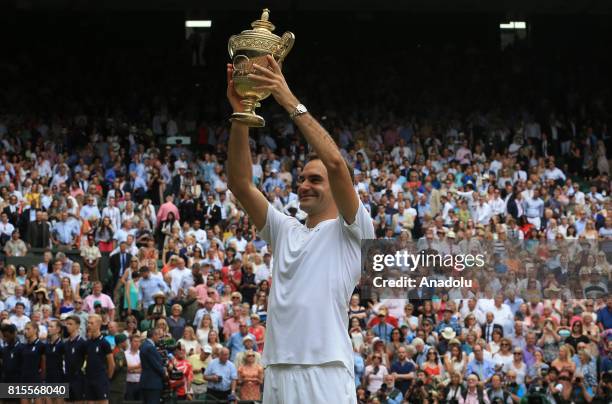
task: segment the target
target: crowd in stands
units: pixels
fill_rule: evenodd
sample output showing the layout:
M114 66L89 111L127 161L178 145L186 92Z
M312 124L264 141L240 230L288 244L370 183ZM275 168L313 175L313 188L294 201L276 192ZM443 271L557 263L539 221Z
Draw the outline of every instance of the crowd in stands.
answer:
M498 247L494 269L501 282L480 285L465 294L450 290L428 299L406 295L380 299L356 293L350 303L348 335L355 350L355 378L359 403L609 403L612 399L612 298L610 294L612 227L610 188L610 137L605 93L590 85L595 67L563 72L576 81L552 79L525 92L520 80L532 74L529 84L544 76L518 48L499 72L496 63L465 51L462 67L451 64L452 56L428 66L434 55L425 55L404 73L421 79L404 85L398 70L384 70L356 90L357 71L334 80L321 77L323 69L307 69L300 84L297 76L288 75L335 139L354 171L355 191L371 215L378 238L413 241L423 246L453 245L471 250L488 242ZM214 117L224 114L223 99L207 101L216 106L197 106L198 96L188 97L183 106L180 92L152 96L140 105L137 92L108 97L102 84L81 98L79 86L61 92L63 72L51 70L43 85L30 84L31 94L9 89L0 98L8 108L0 116L0 312L3 352L17 344L41 344L41 356L72 331L88 339L88 321L93 313L100 317L99 329L116 359L110 389L127 400L139 400L139 346L147 331L160 328L169 371L168 392L182 399L202 399L231 391L244 401L261 399L267 306L273 256L228 188L225 167L229 126L219 119L201 120L196 112L199 107ZM252 132L253 181L275 209L304 221L295 190L309 149L289 118L264 107L268 128ZM500 239L540 256L537 262L504 253ZM574 279L568 272L597 276L588 287L573 287L571 297L562 293ZM29 367L10 369L3 361L3 381L16 372L26 381L33 380ZM532 272L544 277L522 288L512 276ZM35 266L19 266L19 257L39 257ZM406 93L415 95L406 108L387 106L401 104ZM570 250L567 246L584 242L589 246ZM53 104L56 90L62 95L55 110ZM396 84L413 92L393 91ZM223 371L223 379L209 377ZM518 291L531 292L525 300ZM184 135L190 142L174 141Z

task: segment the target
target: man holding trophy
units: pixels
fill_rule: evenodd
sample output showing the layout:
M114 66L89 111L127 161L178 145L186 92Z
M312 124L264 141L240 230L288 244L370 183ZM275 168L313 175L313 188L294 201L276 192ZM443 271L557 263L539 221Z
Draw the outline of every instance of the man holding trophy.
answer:
M374 229L370 216L354 190L351 172L333 139L290 91L279 65L293 43L293 35L284 34L282 39L270 33L273 27L267 20L268 14L266 9L261 19L253 23L253 29L229 40L233 63L227 66L227 95L233 111L228 154L228 186L246 210L254 224L271 247L274 258L263 361L266 366L263 402L267 404L286 403L356 403L352 348L348 333L348 303L360 276L361 255L360 244L363 238L374 238ZM252 182L252 163L249 145L249 126L263 126L263 119L252 112L257 102L270 95L285 109L316 154L304 167L299 180L298 195L301 209L308 214L305 224L276 210ZM262 56L262 48L272 50ZM276 38L276 45L265 45ZM247 45L259 49L246 49ZM248 39L257 36L257 41Z

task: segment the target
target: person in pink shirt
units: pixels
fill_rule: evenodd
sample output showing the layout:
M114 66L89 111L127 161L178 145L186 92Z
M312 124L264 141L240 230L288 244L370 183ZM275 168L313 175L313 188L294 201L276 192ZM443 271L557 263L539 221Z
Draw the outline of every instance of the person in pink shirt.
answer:
M233 306L233 316L229 318L224 322L223 331L226 341L228 341L232 334L238 332L242 317L242 307L239 303Z
M165 200L166 202L160 206L159 210L157 214L157 223L159 224L167 219L167 217L170 212L174 213L175 220L180 220L179 210L178 210L177 206L173 203L174 197L173 195L168 195Z
M109 314L109 319L114 319L115 310L115 306L111 298L107 295L102 292L102 282L96 281L93 285L93 291L91 295L87 296L84 300L84 305L83 310L89 313L95 313L95 305L99 302L103 308L107 309Z

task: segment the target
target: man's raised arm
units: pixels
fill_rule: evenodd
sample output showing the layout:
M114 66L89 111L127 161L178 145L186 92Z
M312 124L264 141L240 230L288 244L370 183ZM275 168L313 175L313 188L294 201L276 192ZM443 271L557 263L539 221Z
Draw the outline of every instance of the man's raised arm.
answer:
M359 200L355 191L349 170L342 156L338 147L327 131L321 126L317 120L307 112L296 117L294 121L299 129L327 169L331 190L339 212L347 223L353 224L359 204ZM290 90L279 66L272 56L267 57L272 70L254 64L259 74L253 74L248 76L260 83L259 88L270 90L276 100L288 113L292 113L300 103Z
M227 171L228 179L228 187L233 194L242 205L259 231L265 226L267 214L268 202L264 196L255 186L252 181L252 161L249 143L249 138L248 127L235 121L231 125L228 149ZM232 76L232 65L228 63L227 72L227 78L228 82L227 95L234 112L240 112L244 109L240 103L240 98L236 93L233 85Z

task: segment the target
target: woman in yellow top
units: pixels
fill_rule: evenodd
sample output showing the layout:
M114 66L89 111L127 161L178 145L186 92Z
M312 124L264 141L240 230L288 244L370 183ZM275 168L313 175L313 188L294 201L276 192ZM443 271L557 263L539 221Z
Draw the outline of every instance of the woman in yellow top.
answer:
M32 209L41 209L41 203L42 187L39 183L34 183L30 189L30 191L24 195L24 199L25 199Z

